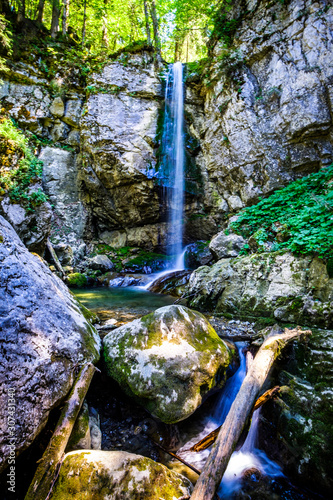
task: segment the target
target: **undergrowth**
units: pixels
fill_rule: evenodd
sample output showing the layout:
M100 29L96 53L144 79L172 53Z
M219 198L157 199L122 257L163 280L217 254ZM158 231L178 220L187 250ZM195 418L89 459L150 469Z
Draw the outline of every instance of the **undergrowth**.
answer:
M42 176L43 164L34 154L29 144L28 139L15 125L9 118L3 118L0 123L0 196L7 194L12 201L21 203L28 211L34 211L35 207L48 200L45 194L39 187L35 192L30 189Z
M259 244L259 252L261 243L273 242L272 251L283 249L299 254L315 254L329 259L333 257L333 164L314 173L293 182L286 187L276 191L269 197L260 201L257 205L252 206L241 211L237 220L229 225L234 232L248 238L252 236Z

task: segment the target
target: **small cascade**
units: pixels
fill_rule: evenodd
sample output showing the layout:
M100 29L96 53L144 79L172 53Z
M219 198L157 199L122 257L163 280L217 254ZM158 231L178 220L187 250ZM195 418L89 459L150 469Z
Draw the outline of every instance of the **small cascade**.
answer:
M254 470L258 471L263 475L271 477L280 477L284 476L280 466L269 458L264 451L258 449L258 427L261 408L253 413L251 425L246 439L240 450L233 453L223 477L218 493L220 497L226 499L241 488L241 483L244 472Z
M218 493L220 497L225 499L231 498L232 494L241 489L241 483L244 472L251 469L255 469L264 475L272 477L283 476L280 466L274 462L270 460L264 452L258 448L258 427L259 423L260 409L254 412L250 428L246 439L243 445L239 451L233 453L223 477ZM242 342L236 342L240 359L240 366L234 375L229 379L221 392L221 394L216 403L211 417L207 419L200 433L191 438L178 452L181 457L202 471L211 449L207 449L197 453L188 451L194 444L198 442L223 423L241 386L246 374L246 343Z
M228 379L214 407L212 416L207 419L200 433L196 435L181 448L178 453L181 457L194 465L199 469L202 469L210 452L210 448L197 453L186 451L223 423L246 375L246 356L245 352L246 342L236 342L237 347L240 359L240 366L233 376Z
M161 160L158 176L163 187L168 216L168 222L167 251L169 256L174 258L170 265L170 270L180 270L184 269L184 261L181 257L183 250L183 222L184 200L184 168L185 160L184 137L184 100L183 77L183 68L182 63L178 62L170 65L166 80L165 99L165 110L162 139L162 145Z

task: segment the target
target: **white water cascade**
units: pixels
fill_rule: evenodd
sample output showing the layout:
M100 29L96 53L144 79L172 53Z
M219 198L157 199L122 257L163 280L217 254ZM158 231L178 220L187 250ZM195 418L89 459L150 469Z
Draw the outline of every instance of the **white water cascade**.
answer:
M165 201L168 213L168 225L167 250L168 254L172 258L169 271L180 270L184 270L183 239L184 186L184 168L185 160L184 137L184 100L183 77L183 68L182 63L178 62L170 65L166 80L165 99L165 110L162 140L162 149L160 171L160 177L164 189Z
M167 212L168 231L167 238L167 253L170 258L170 262L166 270L152 276L152 278L142 289L149 289L153 283L164 276L176 271L180 271L185 269L184 257L186 252L183 246L184 191L185 179L184 173L185 161L184 128L184 99L183 76L183 66L180 61L170 65L168 71L166 79L165 98L165 109L163 127L161 151L161 158L158 176L163 192L163 202L166 206Z
M258 429L260 409L254 412L251 424L246 440L240 449L232 454L230 461L226 470L219 488L218 493L221 499L227 499L232 498L232 495L241 489L241 482L244 471L251 469L256 469L264 475L272 477L283 476L280 466L273 461L269 459L265 452L258 448ZM246 375L246 368L245 343L236 342L238 349L240 360L240 367L236 372L227 382L215 406L212 416L208 418L202 431L185 444L178 452L181 457L194 465L199 469L203 468L209 454L210 448L195 454L187 450L217 427L223 423Z

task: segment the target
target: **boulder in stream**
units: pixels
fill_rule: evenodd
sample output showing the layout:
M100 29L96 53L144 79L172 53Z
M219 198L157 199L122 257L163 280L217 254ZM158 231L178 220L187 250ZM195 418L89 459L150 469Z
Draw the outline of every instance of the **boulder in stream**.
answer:
M222 386L226 377L226 370L232 359L232 352L219 337L203 315L183 306L170 305L156 310L155 312L122 326L108 334L104 339L104 357L108 375L115 379L126 393L133 397L153 415L166 423L174 423L189 417L202 402L204 397L216 386Z
M62 402L70 390L79 367L88 362L96 362L99 357L100 340L96 331L82 314L79 304L62 281L53 274L38 255L31 254L23 244L9 223L0 216L0 336L1 340L0 363L0 470L6 466L8 458L12 452L11 444L15 443L15 449L17 454L29 446L46 424L50 411ZM9 405L15 416L15 423L7 421Z
M92 451L82 450L68 453L65 457L56 483L51 496L51 500L66 500L70 498L74 500L85 498L121 500L145 500L168 499L178 500L189 497L193 488L191 482L183 476L171 471L163 465L145 457L121 451Z

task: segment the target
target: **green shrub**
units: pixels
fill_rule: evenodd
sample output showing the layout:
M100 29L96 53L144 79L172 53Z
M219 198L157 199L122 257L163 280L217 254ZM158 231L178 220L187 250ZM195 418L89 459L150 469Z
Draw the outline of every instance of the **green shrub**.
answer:
M87 286L88 281L86 276L80 273L72 273L74 274L69 274L67 277L67 283L69 287L74 287L81 288Z
M36 157L31 149L27 138L15 125L11 120L6 118L0 121L0 142L1 146L0 151L0 196L7 194L12 201L21 203L25 207L27 211L34 211L35 207L45 202L47 198L45 194L40 188L36 191L29 192L32 184L41 179L42 175L43 163Z
M288 250L298 254L315 254L326 258L333 257L333 164L322 169L318 173L314 173L293 182L286 187L276 191L269 197L260 201L257 205L252 206L241 211L237 220L229 225L233 231L246 237L254 236L259 244L269 241L274 243L272 250L276 251L282 249Z

